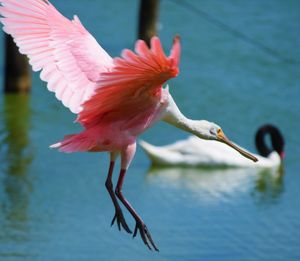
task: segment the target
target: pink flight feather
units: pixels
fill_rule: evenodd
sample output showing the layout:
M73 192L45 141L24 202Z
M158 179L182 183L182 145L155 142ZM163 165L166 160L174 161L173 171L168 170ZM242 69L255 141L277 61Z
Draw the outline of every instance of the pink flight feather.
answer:
M177 61L179 61L179 51L168 57L165 56L158 37L152 37L150 50L143 40L137 40L135 48L136 53L126 49L122 53L122 58L115 58L113 70L101 73L101 78L98 83L99 84L93 96L83 104L83 109L79 114L78 121L86 127L96 126L101 121L106 121L123 120L127 118L135 117L143 107L151 107L152 102L157 102L156 95L160 95L162 84L169 79L178 75L179 71ZM178 45L177 41L175 44Z
M82 103L90 98L94 91L100 78L100 73L108 70L112 65L112 59L82 25L78 17L74 15L74 20L70 21L58 12L50 2L41 0L1 0L0 14L2 15L1 21L4 25L3 30L12 35L19 48L21 53L26 54L29 58L30 63L35 71L42 70L41 75L41 79L48 82L48 89L54 92L59 100L74 113L78 113L81 109Z

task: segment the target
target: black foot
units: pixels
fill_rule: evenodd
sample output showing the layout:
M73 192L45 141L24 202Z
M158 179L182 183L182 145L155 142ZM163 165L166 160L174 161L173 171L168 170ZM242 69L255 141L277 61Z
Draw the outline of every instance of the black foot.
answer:
M154 243L151 236L150 231L149 233L148 229L142 220L136 220L136 224L133 236L133 238L136 237L138 230L139 230L141 237L146 246L151 250L152 250L151 245L154 249L155 250L159 252L159 250ZM148 241L150 242L151 246L149 244Z
M116 212L114 218L112 219L111 226L113 226L114 222L117 221L117 225L119 230L121 231L121 226L122 226L124 230L130 234L133 232L129 229L129 228L126 222L121 209L116 209Z

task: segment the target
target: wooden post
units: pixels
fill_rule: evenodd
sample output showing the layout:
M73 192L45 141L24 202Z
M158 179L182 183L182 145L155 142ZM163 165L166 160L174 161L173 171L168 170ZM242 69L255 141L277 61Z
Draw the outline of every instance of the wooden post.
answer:
M8 93L11 92L29 92L31 88L31 78L30 67L28 62L28 58L24 55L20 54L18 48L10 35L5 35L5 71L4 82L5 80L4 88L4 92Z
M157 23L159 11L159 4L160 0L140 0L139 22L138 33L138 38L141 39L145 40L148 45L150 45L150 41L151 37L157 35Z

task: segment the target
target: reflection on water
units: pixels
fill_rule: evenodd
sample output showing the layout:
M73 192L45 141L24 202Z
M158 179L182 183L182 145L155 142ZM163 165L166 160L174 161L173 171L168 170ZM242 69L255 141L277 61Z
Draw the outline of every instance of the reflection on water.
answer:
M270 203L277 199L283 191L283 168L277 169L236 168L215 169L189 168L183 168L177 167L175 168L151 168L148 173L148 178L150 182L154 182L161 186L167 185L183 189L187 189L196 194L200 201L208 203L223 201L228 201L232 198L242 194L251 192L257 202L261 203L265 202Z
M4 106L2 112L3 126L1 126L0 147L0 160L1 164L0 175L1 184L0 185L0 242L5 242L12 240L19 242L26 239L26 233L28 229L27 225L28 215L29 195L32 189L30 181L27 172L29 166L33 158L33 154L30 148L30 141L28 133L30 124L30 117L29 96L25 94L9 94L4 97ZM9 255L9 253L1 253L1 255L5 254Z
M276 170L270 170L266 169L261 171L255 181L253 190L251 194L255 199L257 204L261 204L275 202L277 200L284 190L284 166L282 165Z

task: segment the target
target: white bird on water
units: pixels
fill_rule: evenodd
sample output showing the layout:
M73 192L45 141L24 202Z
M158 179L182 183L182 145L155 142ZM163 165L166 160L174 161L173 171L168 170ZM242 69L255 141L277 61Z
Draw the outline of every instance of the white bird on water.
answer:
M273 125L267 124L259 128L256 134L255 141L257 149L260 155L255 155L259 162L254 163L246 159L234 150L222 143L211 140L198 139L195 137L191 136L185 140L178 141L173 144L164 146L154 146L144 141L140 141L140 144L151 160L154 166L190 166L195 167L199 166L216 167L250 167L271 168L280 166L281 163L284 156L284 140L282 135L278 129ZM268 148L265 141L267 135L271 136L272 149Z

